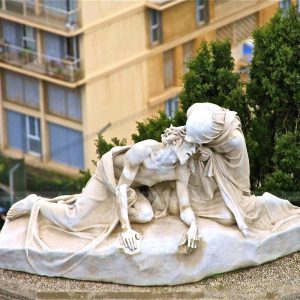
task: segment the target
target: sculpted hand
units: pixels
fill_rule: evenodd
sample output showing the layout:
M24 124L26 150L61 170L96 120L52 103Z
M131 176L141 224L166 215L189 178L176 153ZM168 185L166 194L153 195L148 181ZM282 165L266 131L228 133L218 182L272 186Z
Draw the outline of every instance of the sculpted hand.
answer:
M141 241L141 235L137 232L131 229L130 229L121 233L121 236L124 243L125 247L132 251L133 251L139 248Z
M183 239L180 244L182 245L186 244L186 246L187 254L191 254L196 250L198 246L198 242L200 239L200 237L198 231L197 224L196 226L193 222L185 235L184 235Z

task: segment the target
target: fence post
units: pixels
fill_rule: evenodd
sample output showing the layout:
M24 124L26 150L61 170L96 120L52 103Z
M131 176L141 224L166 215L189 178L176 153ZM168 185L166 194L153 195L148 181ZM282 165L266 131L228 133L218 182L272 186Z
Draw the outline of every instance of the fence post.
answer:
M14 165L9 171L9 182L10 200L12 205L14 201L15 192L14 187L14 176L13 176L15 171L19 168L20 164L21 163L18 163Z

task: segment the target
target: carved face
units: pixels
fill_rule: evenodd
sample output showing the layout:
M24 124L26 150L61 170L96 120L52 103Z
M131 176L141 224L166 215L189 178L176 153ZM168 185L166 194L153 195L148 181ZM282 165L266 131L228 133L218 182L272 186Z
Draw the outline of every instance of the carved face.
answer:
M183 141L183 142L178 151L177 150L177 155L179 159L181 165L185 164L192 155L195 154L196 150L196 144L185 141Z

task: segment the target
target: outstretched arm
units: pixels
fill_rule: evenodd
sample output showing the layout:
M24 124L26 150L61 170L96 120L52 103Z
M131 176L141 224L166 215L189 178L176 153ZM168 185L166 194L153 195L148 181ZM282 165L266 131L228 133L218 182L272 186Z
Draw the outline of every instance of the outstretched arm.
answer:
M187 250L188 254L190 254L194 251L195 251L198 245L198 239L199 241L197 223L195 215L191 207L190 207L188 190L187 188L187 184L185 184L181 181L177 179L176 184L177 196L179 201L180 217L184 223L188 226L189 226L189 229L187 233Z
M138 170L138 166L134 166L132 167L128 166L124 166L124 168L118 183L116 191L117 204L119 217L121 225L122 232L121 236L126 247L133 251L133 250L137 249L137 241L141 238L139 234L135 231L131 229L131 226L129 221L128 212L128 202L127 191L133 181Z
M137 250L137 245L141 240L141 236L135 231L131 229L131 227L128 215L128 201L127 192L129 188L133 182L139 169L140 165L148 154L149 150L144 148L138 147L133 146L126 154L124 158L124 165L123 170L117 185L116 192L118 211L120 221L122 230L121 236L126 247L132 251Z

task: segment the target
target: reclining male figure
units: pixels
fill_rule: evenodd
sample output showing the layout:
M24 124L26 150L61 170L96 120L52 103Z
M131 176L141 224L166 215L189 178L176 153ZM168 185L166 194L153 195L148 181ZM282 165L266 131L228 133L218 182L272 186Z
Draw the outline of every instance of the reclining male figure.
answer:
M188 161L195 152L196 145L185 141L185 127L171 127L167 129L162 137L162 143L152 140L147 140L136 143L127 151L114 157L113 162L115 176L118 181L116 191L116 198L119 218L122 230L121 236L125 245L129 251L134 251L140 246L141 240L141 235L131 228L130 221L141 223L145 223L151 221L153 217L153 210L151 204L145 197L141 197L130 208L128 204L127 192L130 187L146 186L150 187L161 182L170 181L175 182L179 209L180 218L189 228L187 232L187 252L191 253L197 248L198 242L198 233L197 224L194 212L190 207L188 189L187 187L191 170L188 166ZM95 175L99 170L96 171L71 208L68 204L43 201L39 212L56 225L65 229L73 230L81 226L88 226L89 219L95 220L89 217L100 203L94 200L98 198L103 199L109 193L102 183ZM7 217L10 221L19 216L30 213L34 204L40 197L31 195L26 198L14 204L8 213ZM90 195L94 196L89 198Z

